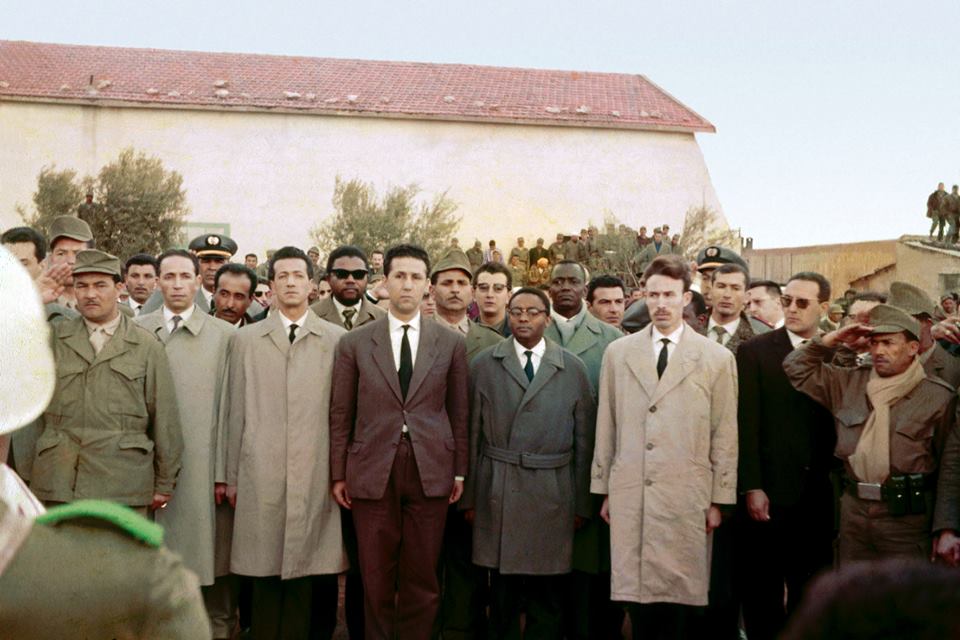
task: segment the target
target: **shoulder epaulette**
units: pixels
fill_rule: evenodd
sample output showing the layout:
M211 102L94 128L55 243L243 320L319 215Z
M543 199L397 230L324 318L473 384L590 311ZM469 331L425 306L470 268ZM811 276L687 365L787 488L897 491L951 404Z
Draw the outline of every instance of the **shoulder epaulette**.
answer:
M956 393L957 390L951 385L940 377L933 375L927 374L925 379L936 384L945 388L952 393Z
M161 526L147 520L134 511L127 507L116 503L98 500L80 500L52 508L36 518L36 522L45 525L54 525L73 520L85 518L91 518L111 523L132 537L152 547L160 547L163 542L163 530Z

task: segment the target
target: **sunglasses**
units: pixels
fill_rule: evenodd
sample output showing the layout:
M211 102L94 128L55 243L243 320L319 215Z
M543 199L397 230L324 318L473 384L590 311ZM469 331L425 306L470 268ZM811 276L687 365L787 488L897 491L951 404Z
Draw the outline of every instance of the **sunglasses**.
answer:
M365 269L350 270L342 269L333 269L329 272L334 275L337 279L344 280L351 276L352 276L354 280L361 280L367 277L369 271Z
M791 304L796 303L797 308L800 310L805 310L812 304L817 304L816 300L801 298L796 298L786 295L781 295L780 300L784 309L790 308Z
M254 294L255 297L259 298L265 296L266 292L264 291L255 291Z

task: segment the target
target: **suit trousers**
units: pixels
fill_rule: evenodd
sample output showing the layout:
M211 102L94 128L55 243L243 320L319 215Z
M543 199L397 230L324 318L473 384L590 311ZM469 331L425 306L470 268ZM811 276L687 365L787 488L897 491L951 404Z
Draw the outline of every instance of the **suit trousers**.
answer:
M685 640L702 637L693 633L694 627L702 616L705 608L693 606L668 603L651 603L647 604L629 603L626 608L631 620L632 640Z
M459 512L456 505L452 505L448 511L438 575L441 585L442 598L439 613L434 624L432 638L447 640L469 640L486 637L486 607L489 600L488 569L474 565L472 561L472 526L465 521L463 513Z
M345 599L344 606L347 629L350 638L361 640L365 637L364 626L364 594L361 573L360 575L358 545L356 531L351 513L341 507L341 526L344 545L350 566L345 577Z
M215 640L231 638L238 622L238 601L240 577L232 574L215 577L214 584L200 587Z
M279 576L257 577L252 578L252 609L251 640L329 640L335 631L338 600L338 575L332 574L283 580Z
M694 621L694 634L699 637L710 637L719 640L737 640L739 636L740 602L734 586L734 573L736 533L732 517L725 517L723 523L712 532L710 584L708 606Z
M563 636L562 630L563 622L562 605L566 575L504 575L495 570L491 570L490 638L513 640L560 640ZM525 606L526 614L525 624L521 630L521 613Z
M839 545L839 563L841 567L850 562L877 560L896 557L907 558L928 559L931 551L931 531L932 509L928 503L927 514L891 516L885 502L863 500L845 492L841 497Z
M448 505L448 497L429 498L424 495L413 449L408 438L403 436L400 440L383 497L379 499L352 499L352 508L357 534L360 566L364 591L366 638L370 640L392 640L397 637L407 640L428 639L431 634L431 629L439 607L440 597L437 569Z
M810 580L817 574L831 567L833 558L833 510L832 489L825 477L823 486L814 491L807 490L797 504L787 506L770 503L770 521L760 522L750 519L744 503L737 515L736 526L738 530L737 562L745 628L750 640L772 640L781 634L788 618L797 607ZM784 606L784 588L786 588L786 606Z

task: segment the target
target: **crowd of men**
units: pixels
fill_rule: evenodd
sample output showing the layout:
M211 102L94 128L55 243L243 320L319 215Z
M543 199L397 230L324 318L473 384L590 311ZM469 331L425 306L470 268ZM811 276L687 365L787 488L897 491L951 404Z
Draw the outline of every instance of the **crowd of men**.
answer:
M849 292L831 302L831 284L820 274L800 271L784 283L751 279L747 263L727 247L704 247L692 265L675 253L662 228L630 258L635 286L590 260L601 240L573 237L526 250L521 237L505 265L494 243L464 251L455 244L435 261L422 248L404 243L368 255L356 246L337 246L320 266L321 251L289 246L236 263L237 243L222 234L202 234L185 248L119 259L98 249L84 220L68 215L53 221L48 238L27 226L7 230L1 241L29 272L45 305L56 369L54 396L38 420L0 443L0 454L51 514L91 498L122 504L163 526L165 543L197 578L213 638L331 638L336 627L340 576L344 576L348 635L355 638L619 638L628 626L633 638L774 638L783 631L814 576L834 566L896 558L960 565L960 435L956 415L960 338L956 311L908 283L894 283L888 292ZM0 596L4 590L5 555L0 547ZM121 580L108 570L92 580ZM6 510L0 500L0 542Z

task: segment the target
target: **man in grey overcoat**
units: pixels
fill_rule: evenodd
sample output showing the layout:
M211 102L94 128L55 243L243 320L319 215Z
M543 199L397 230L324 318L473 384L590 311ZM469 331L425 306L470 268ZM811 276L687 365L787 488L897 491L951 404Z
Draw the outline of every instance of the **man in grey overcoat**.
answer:
M526 603L526 636L558 639L562 634L563 575L572 570L574 532L592 513L589 486L589 468L593 452L595 401L585 365L575 356L542 336L550 320L550 302L540 289L522 288L512 295L508 307L512 337L481 352L471 364L470 470L462 503L467 521L473 523L473 562L491 569L491 637L519 637L521 606Z
M215 515L215 482L225 483L223 464L225 456L224 442L219 432L221 407L224 400L228 343L235 329L230 324L205 313L196 305L195 297L200 285L199 265L196 256L186 250L174 249L163 253L158 259L159 285L164 305L156 311L138 316L134 321L159 338L165 348L173 377L183 434L184 448L181 473L170 503L155 513L156 522L164 527L166 545L182 557L185 565L199 576L214 638L230 638L236 622L237 586L233 576L221 575L214 568L223 538L229 539L230 531L223 531Z

